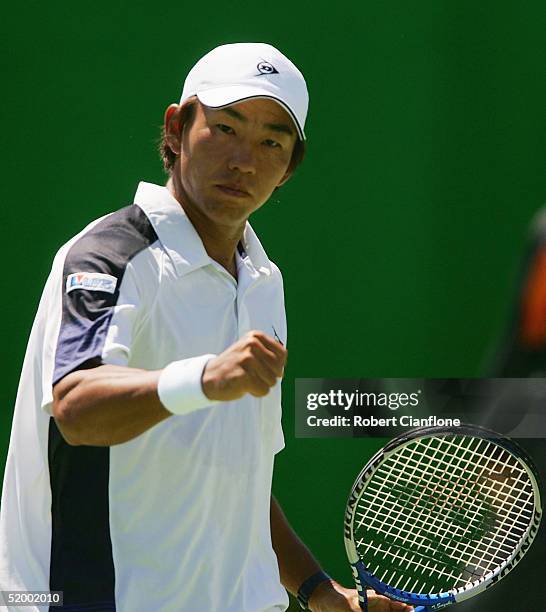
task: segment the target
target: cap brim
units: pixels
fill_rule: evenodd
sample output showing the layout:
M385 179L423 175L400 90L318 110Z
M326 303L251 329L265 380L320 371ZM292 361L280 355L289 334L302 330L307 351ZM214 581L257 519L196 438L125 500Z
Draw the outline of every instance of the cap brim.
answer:
M289 114L295 124L300 140L306 140L305 134L295 115L286 103L282 98L271 95L271 93L260 88L237 85L233 86L220 87L196 92L196 95L202 104L214 108L221 108L245 100L255 98L261 98L272 99L282 106Z

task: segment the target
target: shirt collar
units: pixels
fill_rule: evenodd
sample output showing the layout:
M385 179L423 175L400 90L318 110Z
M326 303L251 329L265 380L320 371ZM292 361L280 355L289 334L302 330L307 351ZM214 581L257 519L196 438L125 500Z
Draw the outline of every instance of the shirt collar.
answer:
M211 263L211 259L207 253L200 237L180 204L172 195L166 187L140 181L133 202L142 209L151 223L158 237L175 266L178 274L182 276L193 270ZM242 245L256 271L267 276L271 275L271 264L259 240L248 221L243 234Z
M242 243L243 248L255 269L262 274L269 276L272 272L271 263L262 245L248 221L243 234Z

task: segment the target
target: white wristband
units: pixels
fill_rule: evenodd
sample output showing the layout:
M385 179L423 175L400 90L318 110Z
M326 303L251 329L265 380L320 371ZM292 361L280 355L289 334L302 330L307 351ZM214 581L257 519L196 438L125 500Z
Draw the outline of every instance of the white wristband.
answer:
M203 392L201 379L206 363L217 355L207 354L200 356L172 362L164 368L159 378L157 389L159 399L166 409L174 414L183 415L219 402L209 399Z

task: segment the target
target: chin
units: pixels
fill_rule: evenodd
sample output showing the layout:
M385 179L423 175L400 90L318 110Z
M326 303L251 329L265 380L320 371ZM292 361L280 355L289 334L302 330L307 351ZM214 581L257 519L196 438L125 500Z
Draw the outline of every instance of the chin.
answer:
M213 203L209 203L204 209L208 218L213 222L219 224L239 224L245 221L251 213L246 209L235 205L231 202L227 203L223 202L215 202Z
M215 197L208 200L204 205L204 209L208 211L211 217L217 219L221 218L230 219L233 221L244 220L249 217L251 213L260 207L247 199L243 200L227 196L223 198L220 194L220 197Z

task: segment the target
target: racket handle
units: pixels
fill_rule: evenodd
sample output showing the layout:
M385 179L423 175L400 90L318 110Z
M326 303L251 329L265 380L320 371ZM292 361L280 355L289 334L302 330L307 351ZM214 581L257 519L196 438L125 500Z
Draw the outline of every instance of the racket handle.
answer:
M363 602L359 599L359 603L361 608L364 612L368 612L368 599L366 589L365 587L362 591L359 591L359 595L362 595Z
M414 608L414 612L427 612L427 607L419 606Z

